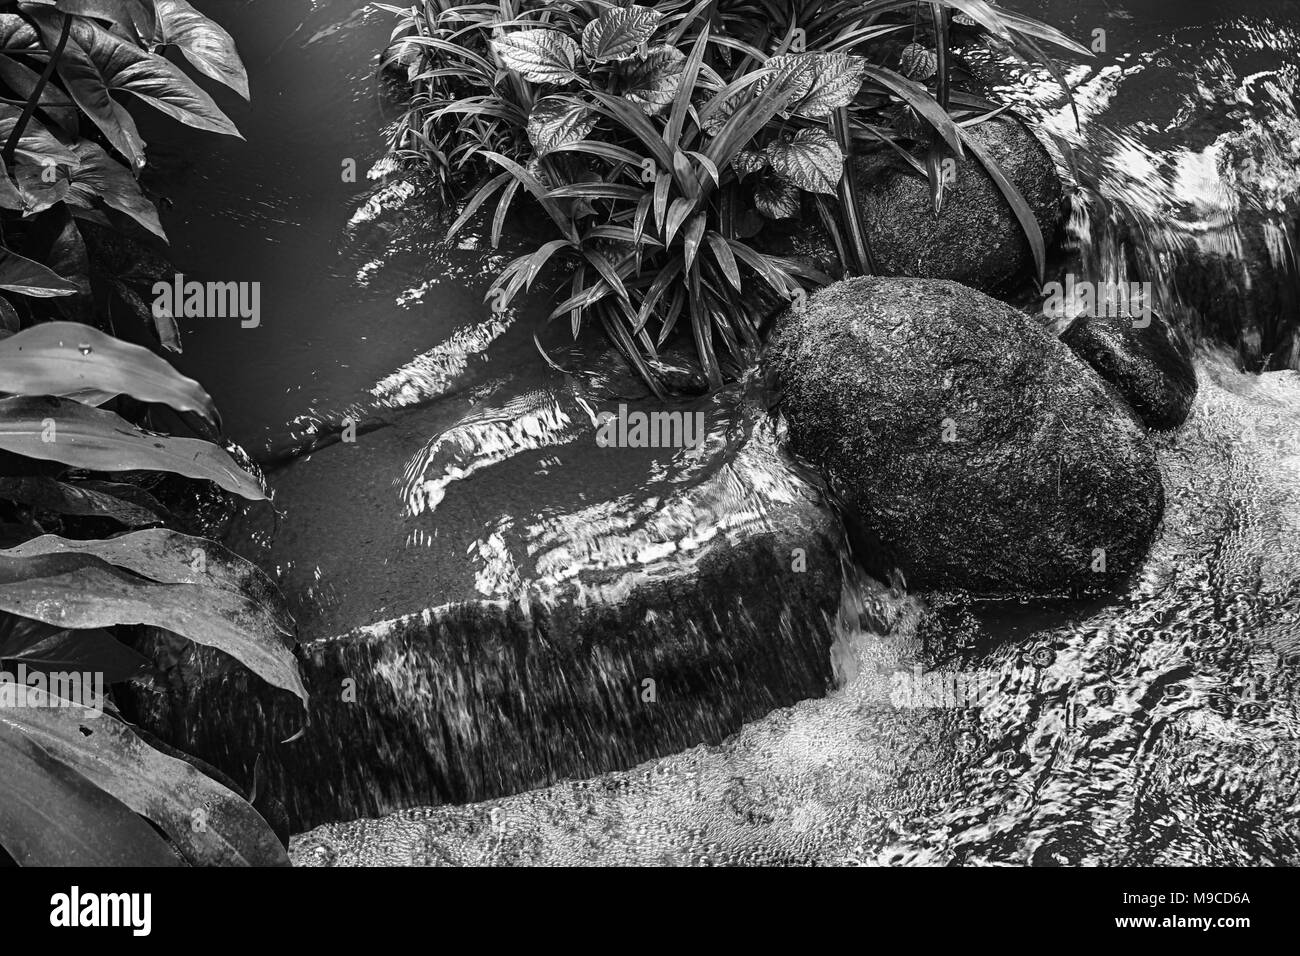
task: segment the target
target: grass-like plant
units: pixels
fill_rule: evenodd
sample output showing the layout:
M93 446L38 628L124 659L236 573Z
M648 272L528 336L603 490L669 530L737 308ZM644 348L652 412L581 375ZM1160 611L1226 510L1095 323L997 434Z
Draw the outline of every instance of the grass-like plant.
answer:
M965 128L999 112L990 103L953 89L953 32L988 33L1031 58L1046 60L1040 42L1087 53L1051 27L974 0L917 3L900 0L671 0L652 4L519 0L479 3L428 0L408 9L379 4L399 17L394 49L408 65L415 94L394 143L399 153L429 166L448 201L469 194L452 234L495 199L490 237L495 242L520 191L537 201L556 232L504 267L487 293L494 309L505 309L552 264L571 268L567 291L549 318L569 317L575 333L591 317L653 387L660 389L651 365L657 351L683 322L689 326L703 371L713 386L723 381L723 356L742 368L758 346L760 321L774 297L796 299L828 277L798 262L762 251L765 225L813 213L828 226L846 272L873 272L870 248L846 164L864 143L893 148L929 180L936 210L943 200L942 160L972 152L984 163L1019 217L1041 269L1043 241L1028 205L988 156L969 141ZM909 148L921 145L924 162Z

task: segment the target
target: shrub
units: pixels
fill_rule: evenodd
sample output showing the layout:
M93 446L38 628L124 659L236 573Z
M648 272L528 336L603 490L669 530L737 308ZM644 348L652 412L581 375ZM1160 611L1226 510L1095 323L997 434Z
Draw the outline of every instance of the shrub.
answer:
M490 238L497 244L509 209L521 190L537 201L555 228L554 235L504 266L487 293L493 309L505 309L550 265L564 262L572 271L566 294L549 318L569 317L574 334L590 316L658 392L651 361L684 316L709 383L722 383L719 349L742 368L758 346L760 322L774 300L797 298L828 277L801 263L762 251L765 226L813 210L828 227L848 271L872 272L869 242L860 220L846 163L864 142L894 148L930 180L936 209L943 201L942 159L973 150L1016 209L1040 264L1043 242L1028 206L988 157L969 144L963 126L995 114L992 105L952 89L954 9L970 21L960 29L993 34L1029 56L1042 57L1039 40L1086 52L1051 28L976 0L831 2L823 0L671 0L651 5L503 0L495 6L437 1L404 10L386 6L402 18L394 35L416 91L395 143L400 153L426 161L448 199L473 186L452 235L495 198ZM898 70L873 62L871 55L897 47ZM925 163L903 148L920 144Z

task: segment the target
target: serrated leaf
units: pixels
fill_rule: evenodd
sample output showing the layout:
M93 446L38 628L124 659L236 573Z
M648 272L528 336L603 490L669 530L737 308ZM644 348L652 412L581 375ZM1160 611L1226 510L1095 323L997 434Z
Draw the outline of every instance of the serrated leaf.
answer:
M732 163L737 174L742 180L752 174L761 172L767 169L769 164L766 155L760 151L744 149L738 152Z
M575 79L574 69L579 51L577 46L570 38L556 31L540 29L532 29L508 33L493 39L492 46L504 65L520 74L523 78L531 82L555 85L562 85Z
M840 107L848 106L855 98L862 85L864 60L843 53L811 53L808 89L797 102L795 111L798 115L810 118L824 117Z
M804 191L834 195L843 172L843 155L833 137L823 129L804 129L799 131L791 141L773 143L767 147L766 154L773 170L782 180Z
M679 89L686 58L682 52L672 47L661 46L650 49L644 56L630 59L621 63L620 76L624 85L622 98L635 104L648 114L657 114L671 104Z
M900 56L900 65L899 72L910 79L917 81L924 81L935 75L938 64L938 60L936 52L919 43L911 43L904 48Z
M583 54L594 63L626 58L634 53L651 38L662 17L660 12L643 6L634 5L608 9L584 28L581 40Z
M597 114L585 105L560 96L551 96L540 99L534 106L528 118L527 133L539 158L556 149L583 139L590 133L597 123Z
M764 66L771 73L758 79L754 85L755 94L761 94L771 86L791 90L791 102L798 102L810 91L814 72L814 63L815 55L810 53L800 54L783 54L769 57Z
M776 220L796 217L800 211L800 190L791 183L772 178L768 178L760 182L755 194L755 206L762 215L770 219Z

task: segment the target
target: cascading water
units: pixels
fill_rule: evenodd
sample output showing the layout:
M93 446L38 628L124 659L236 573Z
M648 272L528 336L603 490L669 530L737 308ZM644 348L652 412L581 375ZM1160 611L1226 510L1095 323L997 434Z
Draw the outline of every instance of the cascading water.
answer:
M997 93L1047 129L1077 188L1064 255L1052 267L1085 283L1150 283L1151 306L1194 343L1200 390L1189 421L1176 433L1154 436L1168 500L1162 533L1126 595L1084 603L993 603L903 594L863 577L849 577L844 598L863 627L842 630L834 648L840 689L757 720L720 746L698 748L627 771L473 806L408 810L378 820L321 827L295 840L299 863L817 863L1248 864L1300 862L1300 678L1300 380L1296 331L1297 160L1296 55L1300 42L1293 6L1262 1L1231 12L1192 2L1175 11L1046 1L1016 5L1085 39L1094 27L1106 28L1114 51L1066 74L1075 88L1081 128L1046 74L1010 72L995 52L987 60ZM1041 317L1063 328L1069 312Z

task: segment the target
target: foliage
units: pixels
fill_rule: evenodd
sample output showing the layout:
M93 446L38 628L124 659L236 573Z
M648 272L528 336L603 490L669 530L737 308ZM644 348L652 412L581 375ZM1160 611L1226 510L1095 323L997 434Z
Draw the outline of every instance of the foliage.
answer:
M150 490L159 475L177 475L252 501L265 498L261 483L216 442L221 422L207 392L152 351L94 327L112 322L113 307L141 317L163 345L179 351L178 331L163 309L157 315L130 287L131 267L94 265L118 234L164 237L157 211L136 180L145 162L144 144L126 102L143 103L193 128L231 135L238 131L206 91L161 51L172 47L197 71L247 97L247 78L228 34L184 0L35 0L0 3L0 158L0 462L0 660L8 676L20 665L44 676L45 687L0 681L0 846L21 863L286 863L285 851L265 820L244 798L188 763L146 743L106 700L98 718L70 705L58 674L101 673L106 683L147 678L150 665L124 641L132 625L146 625L228 653L269 682L306 699L292 652L293 625L273 584L257 569L194 531ZM157 424L166 417L189 426L200 438L160 434Z
M794 298L828 278L798 262L763 252L763 234L773 221L799 218L811 209L828 227L848 271L871 272L871 256L846 167L863 142L896 150L930 182L936 209L943 200L942 160L968 147L964 127L997 113L991 104L952 89L954 10L969 22L966 32L990 34L1029 56L1043 57L1039 42L1085 51L1051 28L976 0L918 3L899 0L670 0L649 6L603 2L504 0L489 5L430 0L408 9L378 4L400 17L390 55L405 63L416 92L395 143L401 154L428 162L449 200L468 182L475 185L453 234L495 197L491 234L497 244L509 208L521 190L538 202L556 234L505 266L487 294L495 310L505 308L551 264L563 262L572 269L567 293L549 318L569 316L574 333L592 316L653 387L655 354L685 315L704 371L714 386L724 377L718 350L740 367L757 347L760 320L774 300ZM1024 199L993 169L1042 262L1042 237ZM905 148L909 143L926 149L924 166ZM891 55L899 70L873 61Z

